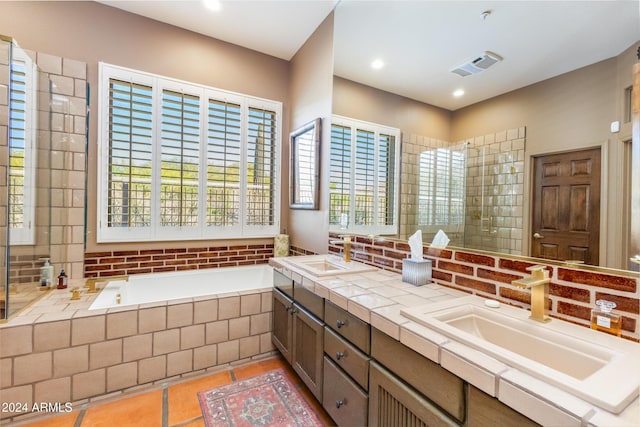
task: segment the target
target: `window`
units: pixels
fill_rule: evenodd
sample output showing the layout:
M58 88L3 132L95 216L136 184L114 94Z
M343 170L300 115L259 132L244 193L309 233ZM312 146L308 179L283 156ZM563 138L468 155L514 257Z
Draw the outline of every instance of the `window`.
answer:
M384 234L397 233L397 194L400 131L396 129L333 115L331 130L329 186L330 204L329 218L331 230L363 233Z
M35 145L36 105L36 92L37 68L30 57L20 49L14 49L12 53L12 59L10 67L9 114L9 186L8 216L10 245L30 245L35 243L34 223L35 215L35 187L36 149Z
M420 153L419 162L418 226L427 231L436 231L441 228L448 230L457 230L457 226L464 224L464 216L466 164L466 145L455 147L431 149Z
M271 236L279 233L279 152L281 103L214 89L101 63L100 122L100 166L98 221L98 241L147 241Z

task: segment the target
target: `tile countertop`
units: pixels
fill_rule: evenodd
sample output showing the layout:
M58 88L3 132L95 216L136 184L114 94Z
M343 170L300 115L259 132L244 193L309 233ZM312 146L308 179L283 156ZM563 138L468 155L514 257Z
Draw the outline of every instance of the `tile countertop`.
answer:
M556 426L594 426L637 427L640 423L640 397L633 402L619 414L613 414L581 399L503 363L482 352L469 347L410 320L400 313L401 309L463 297L469 297L467 293L435 284L418 287L402 282L400 274L379 269L371 272L318 277L297 268L285 258L271 258L269 264L277 270L392 337L417 352L437 363L474 386L543 425Z

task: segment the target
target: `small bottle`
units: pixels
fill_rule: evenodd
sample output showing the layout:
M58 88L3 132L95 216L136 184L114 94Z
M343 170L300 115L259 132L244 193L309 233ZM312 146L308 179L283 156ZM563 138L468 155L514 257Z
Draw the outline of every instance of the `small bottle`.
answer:
M66 289L67 287L68 278L64 270L62 268L58 277L58 282L57 289Z
M614 302L603 300L597 300L595 304L599 307L592 310L591 317L591 328L597 330L609 333L617 336L621 336L621 330L622 320L621 316L612 312L612 309L617 306Z
M53 266L49 262L49 258L40 258L44 261L44 265L40 268L41 274L41 286L47 288L51 286L53 277Z

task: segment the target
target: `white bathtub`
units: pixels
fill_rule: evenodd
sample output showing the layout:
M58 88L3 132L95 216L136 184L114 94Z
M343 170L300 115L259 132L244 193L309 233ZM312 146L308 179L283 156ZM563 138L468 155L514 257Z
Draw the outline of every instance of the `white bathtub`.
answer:
M88 309L100 309L195 297L261 289L273 287L273 270L268 264L250 266L215 268L203 270L132 275L127 282L122 280L109 282ZM116 301L120 296L120 304Z

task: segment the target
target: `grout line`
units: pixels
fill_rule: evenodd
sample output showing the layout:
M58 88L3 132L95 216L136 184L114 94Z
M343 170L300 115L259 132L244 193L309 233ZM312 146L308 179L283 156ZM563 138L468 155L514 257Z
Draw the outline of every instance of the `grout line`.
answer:
M168 427L168 414L169 410L168 399L168 386L166 383L163 385L162 392L162 427Z
M181 422L177 424L172 425L171 427L179 427L184 426L199 420L204 420L203 416L199 416L199 417L192 418L192 419Z
M87 406L85 403L81 408L77 417L74 423L74 427L81 427L82 422L87 408Z
M236 382L237 380L236 375L235 377L235 373L233 369L232 369L228 372L230 372L230 377L231 375L232 382Z

